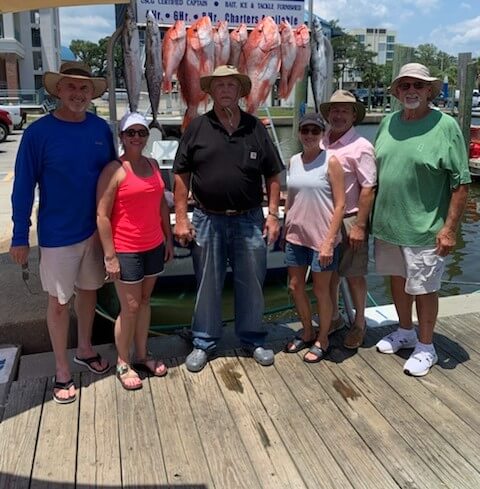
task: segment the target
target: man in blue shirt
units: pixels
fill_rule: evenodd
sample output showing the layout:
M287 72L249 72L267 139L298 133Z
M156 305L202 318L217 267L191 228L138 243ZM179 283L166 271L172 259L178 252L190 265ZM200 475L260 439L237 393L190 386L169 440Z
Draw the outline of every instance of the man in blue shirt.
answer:
M35 187L39 187L38 241L40 248L40 275L43 288L48 294L47 323L56 363L56 373L53 395L54 400L59 403L74 402L76 395L67 355L67 342L69 322L69 301L76 289L75 308L78 324L78 345L74 361L87 367L91 372L101 374L109 368L108 363L92 350L91 336L96 300L96 290L102 286L104 279L102 252L96 230L96 187L98 176L105 165L115 157L112 134L106 122L87 110L92 99L100 96L106 89L106 79L93 77L88 66L80 62L67 62L62 64L59 73L45 72L43 81L46 91L60 102L55 111L30 125L25 131L17 154L12 200L14 230L10 252L13 262L23 265L28 262L29 248L29 230Z

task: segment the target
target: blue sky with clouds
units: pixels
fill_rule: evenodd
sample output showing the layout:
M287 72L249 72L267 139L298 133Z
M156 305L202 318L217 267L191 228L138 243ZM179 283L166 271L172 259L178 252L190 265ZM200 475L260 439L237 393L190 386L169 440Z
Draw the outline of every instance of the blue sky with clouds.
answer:
M314 0L314 13L328 20L338 19L341 26L345 28L368 27L384 27L397 31L397 42L414 47L424 43L434 43L439 49L454 55L460 52L472 52L474 57L480 57L480 0ZM60 8L60 15L62 44L68 46L72 39L81 39L94 41L112 34L114 30L114 5L100 6Z

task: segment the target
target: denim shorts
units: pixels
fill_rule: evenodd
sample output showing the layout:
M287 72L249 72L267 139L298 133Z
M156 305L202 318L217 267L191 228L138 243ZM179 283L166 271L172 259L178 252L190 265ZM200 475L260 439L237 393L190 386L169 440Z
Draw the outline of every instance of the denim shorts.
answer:
M340 254L340 245L337 245L334 249L333 259L330 265L323 267L320 265L318 252L310 248L303 246L287 242L285 248L285 262L287 266L297 267L304 266L310 266L312 272L316 272L333 271L338 269Z
M164 264L165 246L163 242L160 245L153 249L147 251L134 253L116 252L120 266L120 282L135 283L141 282L146 277L154 277L159 275L164 270Z

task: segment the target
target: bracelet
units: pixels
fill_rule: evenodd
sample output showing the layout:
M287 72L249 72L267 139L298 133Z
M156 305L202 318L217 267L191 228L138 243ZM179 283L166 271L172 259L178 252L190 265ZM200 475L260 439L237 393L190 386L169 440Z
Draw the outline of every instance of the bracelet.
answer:
M279 219L279 213L277 212L273 212L269 210L268 213L269 216L272 216L276 218L277 219Z

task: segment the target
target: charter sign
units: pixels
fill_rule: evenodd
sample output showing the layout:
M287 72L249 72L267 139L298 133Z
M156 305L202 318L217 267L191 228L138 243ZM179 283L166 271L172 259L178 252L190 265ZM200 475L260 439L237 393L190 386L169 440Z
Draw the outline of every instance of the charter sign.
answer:
M214 24L219 20L228 21L230 27L243 23L250 27L255 26L264 16L271 16L278 25L282 20L286 20L294 27L304 23L304 0L202 0L137 0L137 19L140 24L145 19L148 10L152 11L160 25L171 25L177 20L182 20L189 24L204 16L209 16Z

